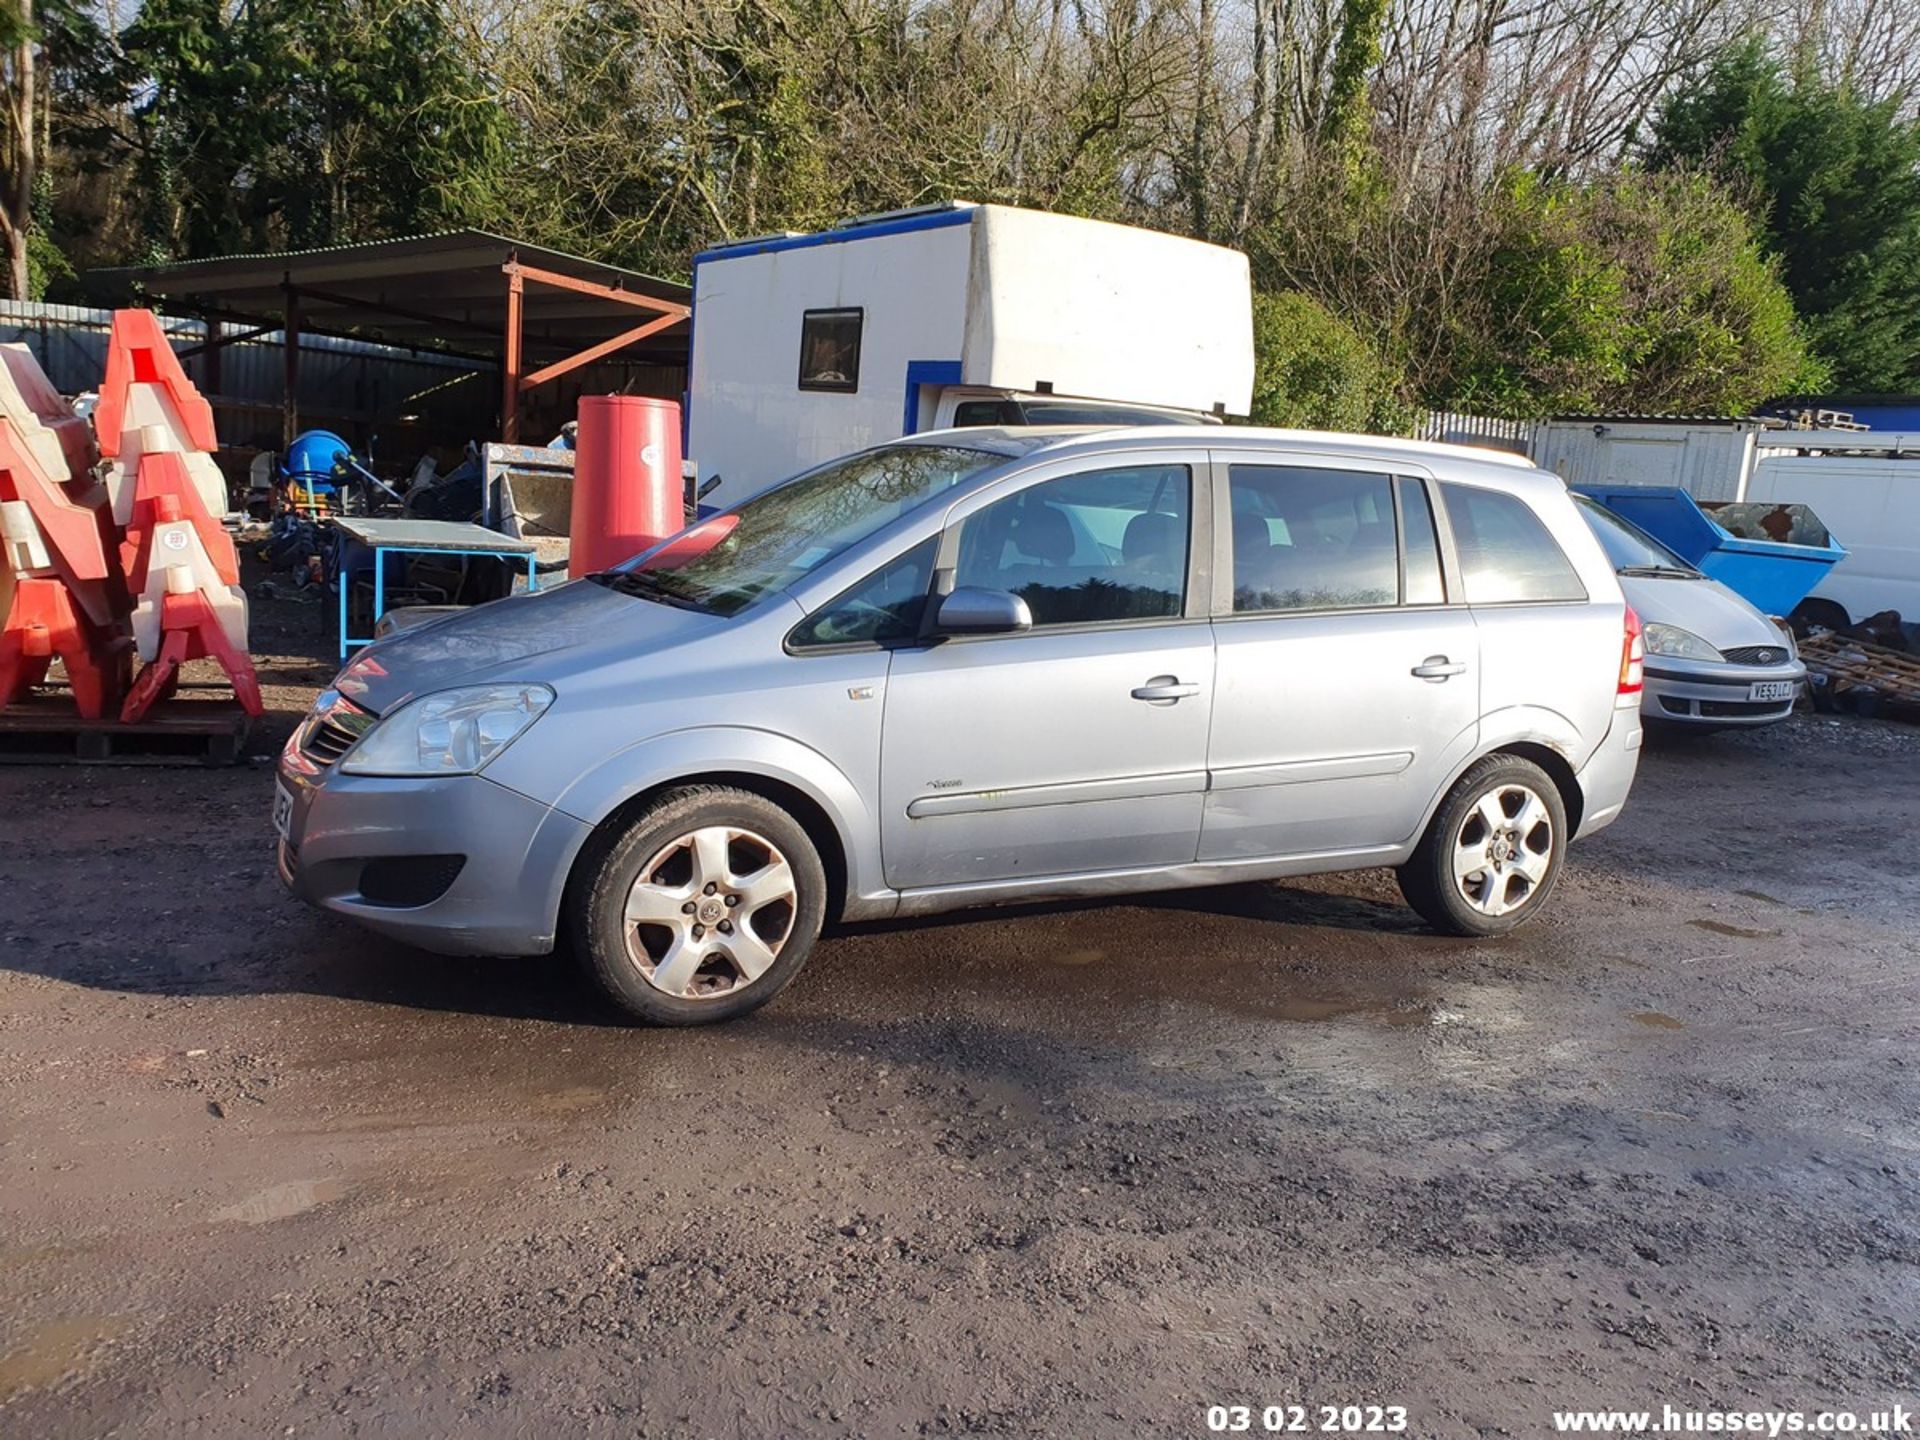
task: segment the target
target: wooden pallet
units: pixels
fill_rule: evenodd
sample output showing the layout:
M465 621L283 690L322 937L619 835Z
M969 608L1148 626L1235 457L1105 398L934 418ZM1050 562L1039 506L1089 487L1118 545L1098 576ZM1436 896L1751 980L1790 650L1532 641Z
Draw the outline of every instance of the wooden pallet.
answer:
M1896 710L1911 715L1920 712L1920 657L1871 643L1823 633L1799 642L1800 654L1810 670L1826 674L1836 695L1858 688L1872 689Z
M235 702L183 699L164 701L144 721L124 725L116 719L85 720L74 712L70 699L62 695L43 695L0 709L0 764L82 764L227 766L241 761L253 722Z

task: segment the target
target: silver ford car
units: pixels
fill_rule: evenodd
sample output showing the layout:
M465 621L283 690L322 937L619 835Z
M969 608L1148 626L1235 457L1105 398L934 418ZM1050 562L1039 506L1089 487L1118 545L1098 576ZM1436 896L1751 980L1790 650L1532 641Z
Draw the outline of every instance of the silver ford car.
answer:
M1558 479L1510 456L1377 438L1239 428L932 432L831 462L750 499L610 571L398 633L358 654L291 737L279 765L274 811L281 876L299 896L393 936L450 953L547 954L563 936L610 997L638 1019L672 1025L722 1020L761 1005L794 979L826 922L924 914L972 905L1206 885L1374 866L1395 866L1407 901L1444 932L1485 937L1512 929L1548 903L1570 842L1613 821L1626 799L1640 747L1640 631L1607 559Z
M1646 653L1643 719L1648 725L1697 730L1768 725L1791 717L1807 676L1789 628L1772 620L1731 589L1700 572L1651 535L1584 495L1574 499L1614 566L1624 592L1641 620Z

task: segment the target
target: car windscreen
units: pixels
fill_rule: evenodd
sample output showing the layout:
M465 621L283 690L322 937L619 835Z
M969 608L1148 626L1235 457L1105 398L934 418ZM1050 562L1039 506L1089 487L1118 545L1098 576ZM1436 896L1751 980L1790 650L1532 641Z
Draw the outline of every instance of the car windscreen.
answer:
M733 615L771 591L782 590L939 493L1008 458L998 453L954 446L900 445L864 452L828 464L767 491L594 579L611 587L656 600L721 615ZM724 538L690 554L686 541L709 527Z
M1615 571L1673 570L1689 576L1697 574L1695 568L1646 532L1588 497L1576 495L1575 500Z

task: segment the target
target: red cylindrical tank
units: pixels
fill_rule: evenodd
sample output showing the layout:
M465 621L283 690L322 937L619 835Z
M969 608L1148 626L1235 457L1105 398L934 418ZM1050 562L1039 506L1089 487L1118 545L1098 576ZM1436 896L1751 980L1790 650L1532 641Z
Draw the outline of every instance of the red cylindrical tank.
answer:
M613 567L684 527L680 408L675 401L641 396L583 396L578 404L575 473L571 507L569 573L576 577Z

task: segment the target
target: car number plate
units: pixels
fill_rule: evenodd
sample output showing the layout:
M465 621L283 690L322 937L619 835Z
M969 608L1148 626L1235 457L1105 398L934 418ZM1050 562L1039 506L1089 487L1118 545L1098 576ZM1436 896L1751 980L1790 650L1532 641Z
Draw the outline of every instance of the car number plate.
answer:
M274 829L277 836L283 842L289 840L293 805L293 795L283 785L276 782L273 801L272 816Z
M1771 701L1788 701L1795 698L1795 686L1794 682L1778 681L1752 682L1750 687L1749 700L1754 702Z

